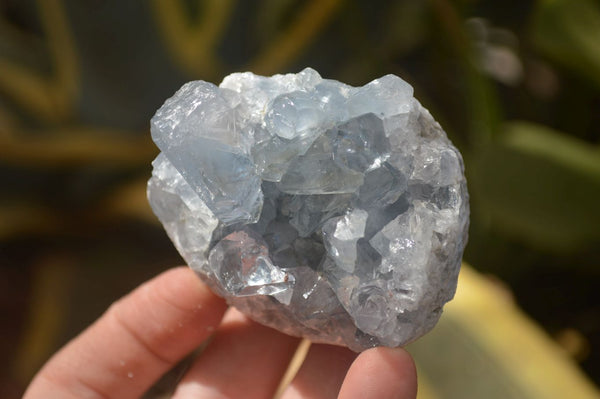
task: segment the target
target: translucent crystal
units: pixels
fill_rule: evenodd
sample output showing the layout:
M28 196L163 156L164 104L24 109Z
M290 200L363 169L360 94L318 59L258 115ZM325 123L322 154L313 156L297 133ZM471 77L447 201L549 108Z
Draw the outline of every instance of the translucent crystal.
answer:
M392 74L357 88L323 78L309 67L299 73L266 77L239 72L226 77L219 86L200 81L187 83L158 110L151 123L152 137L162 152L153 163L154 171L147 188L151 206L184 259L216 293L256 320L290 334L307 337L312 341L345 345L357 351L378 345L397 346L406 344L432 329L440 316L444 304L453 297L467 235L469 208L462 158L437 123L413 96L412 86Z

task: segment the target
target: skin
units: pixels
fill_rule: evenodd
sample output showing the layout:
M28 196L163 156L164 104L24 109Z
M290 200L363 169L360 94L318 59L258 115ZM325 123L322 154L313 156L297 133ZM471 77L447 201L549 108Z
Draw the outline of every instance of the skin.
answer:
M53 356L35 377L24 395L25 399L50 398L81 399L138 398L167 371L212 335L212 341L184 375L174 394L175 399L198 398L208 399L243 398L272 398L298 344L299 340L253 322L216 296L185 266L167 271L142 285L110 307L103 316ZM416 371L412 358L403 348L373 348L358 354L347 349L328 345L313 344L302 366L283 394L282 399L324 399L415 398L417 389Z

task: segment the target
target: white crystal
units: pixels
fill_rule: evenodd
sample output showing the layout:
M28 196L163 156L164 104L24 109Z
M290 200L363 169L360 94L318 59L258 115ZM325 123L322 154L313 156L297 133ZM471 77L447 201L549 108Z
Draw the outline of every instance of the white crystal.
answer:
M406 344L432 329L440 316L443 305L453 297L462 253L466 243L469 209L462 159L432 116L414 99L412 86L394 75L386 75L358 89L333 80L322 79L316 71L308 68L299 73L266 77L239 72L226 77L219 86L199 81L187 83L158 110L151 123L152 136L160 150L148 188L149 201L180 253L217 294L256 320L290 334L307 337L313 341L344 345L358 351L377 345L396 346Z
M163 154L159 154L153 163L153 175L148 184L148 194L150 205L163 224L169 236L178 250L187 261L196 265L198 271L203 271L206 275L207 252L212 237L212 233L218 225L218 220L194 191L190 185L184 180L182 175L174 168Z
M353 273L356 265L357 255L357 243L359 239L363 237L369 212L356 208L351 211L342 217L330 219L322 228L323 240L328 253L334 260L336 265L340 268L349 273Z

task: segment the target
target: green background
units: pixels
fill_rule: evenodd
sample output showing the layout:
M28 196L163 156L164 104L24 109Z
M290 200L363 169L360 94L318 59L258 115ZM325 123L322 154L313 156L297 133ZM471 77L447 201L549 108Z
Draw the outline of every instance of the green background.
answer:
M358 0L152 1L3 0L0 4L0 251L0 307L2 311L0 350L0 396L15 399L42 362L59 346L93 320L120 295L161 270L182 262L146 204L144 186L150 174L150 163L157 152L150 139L148 122L155 110L187 80L202 79L218 83L229 72L247 70L262 74L296 72L310 65L324 76L359 86L388 73L397 74L415 86L415 94L442 125L464 156L472 206L470 241L464 258L475 268L505 283L518 304L566 350L596 384L600 383L600 226L600 2L593 0L454 0L362 1Z

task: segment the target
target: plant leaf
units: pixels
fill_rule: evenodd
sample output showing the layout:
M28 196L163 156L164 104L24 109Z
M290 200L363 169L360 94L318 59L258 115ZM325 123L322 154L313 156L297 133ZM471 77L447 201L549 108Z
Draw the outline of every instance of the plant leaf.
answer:
M596 147L545 127L525 122L515 122L505 125L502 135L486 149L476 164L477 168L473 174L472 187L481 206L491 219L492 227L546 250L572 251L597 243L600 239L600 214L598 207L600 196L600 151Z
M600 86L600 6L597 1L589 0L545 0L537 2L532 29L532 39L537 48L548 57L595 83Z

